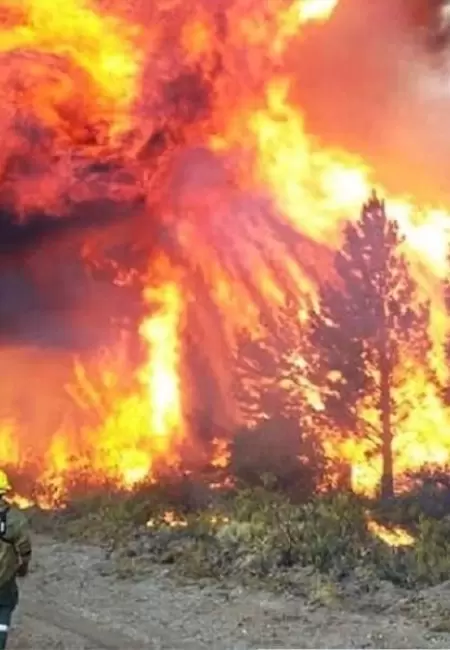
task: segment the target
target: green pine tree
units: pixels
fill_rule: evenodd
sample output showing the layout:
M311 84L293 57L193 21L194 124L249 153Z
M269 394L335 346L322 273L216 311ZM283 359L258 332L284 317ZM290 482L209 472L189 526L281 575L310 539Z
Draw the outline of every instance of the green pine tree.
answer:
M336 278L322 288L319 308L313 313L311 335L312 348L315 352L312 364L312 378L321 389L324 406L324 417L334 425L358 435L371 437L377 454L381 454L382 462L381 497L391 497L394 492L393 442L396 428L411 405L400 404L394 399L395 391L404 379L407 366L417 359L426 363L430 346L428 334L429 306L418 301L416 284L400 248L403 241L396 222L387 217L384 204L374 195L363 208L359 221L346 226L342 248L335 256ZM362 419L368 407L375 416L368 421Z

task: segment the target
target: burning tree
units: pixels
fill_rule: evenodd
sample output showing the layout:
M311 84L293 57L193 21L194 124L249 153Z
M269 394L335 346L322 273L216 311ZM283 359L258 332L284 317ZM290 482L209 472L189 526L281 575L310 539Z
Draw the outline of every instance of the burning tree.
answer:
M441 394L443 401L447 407L450 406L450 378L447 369L447 373L441 384ZM448 276L443 287L444 295L444 302L446 314L450 316L450 276ZM450 358L450 332L447 331L443 346L444 358L447 368L449 368ZM450 251L449 253L449 261L450 259Z
M290 299L281 307L273 311L265 322L265 329L260 336L243 334L240 341L237 364L237 394L244 426L235 435L231 449L231 471L245 483L256 484L264 479L264 475L270 475L276 487L292 493L298 499L309 496L321 481L324 468L322 448L307 422L308 407L304 382L304 350L307 342L306 309L300 309L299 300Z
M311 342L314 349L313 376L315 382L321 389L324 417L330 423L363 438L370 438L372 453L381 454L382 468L380 492L382 497L391 497L394 492L393 446L396 430L412 405L402 390L413 362L427 360L430 345L427 332L429 321L429 306L417 299L417 287L401 249L403 238L399 233L398 224L387 217L384 204L375 195L364 205L358 222L347 225L341 250L335 256L335 270L338 282L325 284L321 290L319 308L312 315Z
M299 383L302 372L300 360L306 343L305 336L306 328L301 326L301 314L297 300L289 300L282 307L273 310L269 318L265 319L263 332L258 335L246 332L242 333L239 342L237 364L237 390L241 413L246 423L250 425L257 425L263 420L272 419L281 415L299 421L303 412L304 401L299 393Z

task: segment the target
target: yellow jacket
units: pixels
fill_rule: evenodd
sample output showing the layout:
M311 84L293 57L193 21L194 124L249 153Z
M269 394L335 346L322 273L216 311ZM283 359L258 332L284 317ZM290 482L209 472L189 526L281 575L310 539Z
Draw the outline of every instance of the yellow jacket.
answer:
M7 503L4 499L0 498L0 517L6 516L6 529L3 536L0 539L0 587L15 577L19 568L24 565L28 565L31 558L32 549L28 522L24 514L16 507Z

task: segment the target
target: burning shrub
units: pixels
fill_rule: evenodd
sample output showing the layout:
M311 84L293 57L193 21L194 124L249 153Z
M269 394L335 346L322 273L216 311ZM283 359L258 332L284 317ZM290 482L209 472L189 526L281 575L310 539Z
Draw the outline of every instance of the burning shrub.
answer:
M415 489L406 494L399 497L400 501L413 501L417 504L416 507L419 513L431 518L440 519L450 515L450 474L443 468L437 472L436 469L426 468L421 472L410 474L410 478L414 480L416 485Z
M314 442L304 435L298 423L291 419L280 416L263 422L251 430L243 429L235 436L231 448L230 468L235 477L247 486L260 486L264 484L267 477L271 478L272 487L288 493L297 499L308 497L313 493L318 482L321 467L320 458L320 453Z
M416 527L420 525L421 520L443 520L450 515L450 480L447 472L430 468L425 468L420 472L408 473L406 477L412 486L409 490L389 499L384 499L374 504L373 508L379 520L393 524Z
M208 509L214 496L214 492L201 478L197 478L182 474L163 477L157 483L150 485L143 484L140 488L136 490L133 501L146 504L148 512L148 516L152 516L156 513L163 513L167 511L176 511L185 516L193 513L197 514Z

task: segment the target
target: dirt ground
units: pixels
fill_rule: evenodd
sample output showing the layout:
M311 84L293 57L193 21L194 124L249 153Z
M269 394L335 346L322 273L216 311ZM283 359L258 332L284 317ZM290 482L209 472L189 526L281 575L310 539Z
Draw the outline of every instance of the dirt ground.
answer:
M185 584L175 579L165 567L155 566L142 580L116 579L102 550L40 538L36 540L36 551L33 570L22 586L20 607L16 614L10 644L10 650L47 649L93 650L97 648L143 648L163 650L244 650L266 648L450 648L450 584L421 593L404 593L388 584L367 596L355 589L344 597L335 594L326 582L318 584L316 596L282 595L205 582ZM438 603L438 618L431 625L433 604Z

